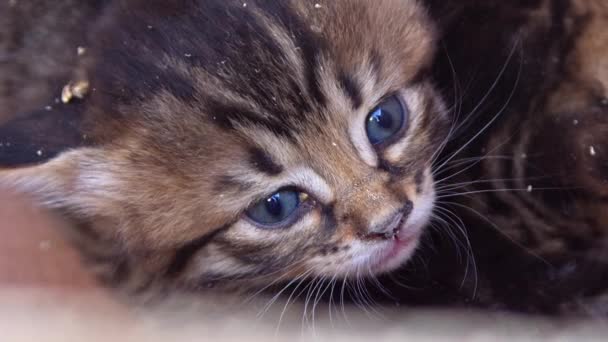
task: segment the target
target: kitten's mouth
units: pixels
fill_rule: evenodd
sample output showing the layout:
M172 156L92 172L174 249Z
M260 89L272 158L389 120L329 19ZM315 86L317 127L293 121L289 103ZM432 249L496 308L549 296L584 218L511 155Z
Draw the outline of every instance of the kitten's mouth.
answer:
M404 221L400 223L390 238L383 241L370 258L371 270L376 274L386 273L394 270L404 265L412 256L420 243L421 237L430 218L434 205L435 193L431 183L431 188L426 191L423 195L419 197L414 208Z
M383 273L391 271L397 268L403 264L409 259L417 247L422 231L420 230L413 232L402 227L395 236L394 235L392 240L386 242L386 246L373 261L371 269L376 273Z

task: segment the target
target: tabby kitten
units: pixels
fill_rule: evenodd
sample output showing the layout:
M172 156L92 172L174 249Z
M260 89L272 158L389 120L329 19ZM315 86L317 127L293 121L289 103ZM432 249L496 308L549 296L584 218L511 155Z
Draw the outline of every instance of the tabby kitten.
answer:
M436 31L419 2L411 0L349 1L323 1L127 0L110 2L96 22L87 27L87 49L71 79L88 87L85 99L53 108L61 114L68 114L80 134L71 140L80 144L65 151L47 150L15 132L14 124L3 127L2 140L22 142L0 148L5 159L21 147L51 159L32 166L0 170L0 183L31 195L43 205L56 210L75 222L74 238L91 260L104 264L107 279L137 291L160 287L246 289L307 277L345 278L386 273L406 263L415 250L433 209L435 195L431 164L447 135L448 119L442 100L426 76L434 55Z

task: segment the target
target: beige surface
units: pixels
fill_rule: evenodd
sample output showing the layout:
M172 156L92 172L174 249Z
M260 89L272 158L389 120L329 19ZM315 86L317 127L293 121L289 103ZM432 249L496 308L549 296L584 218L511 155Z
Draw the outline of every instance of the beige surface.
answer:
M279 328L278 323L282 305L278 304L261 321L253 316L254 311L247 308L223 310L214 304L193 304L197 301L185 300L168 308L139 312L120 312L90 304L85 297L72 297L68 300L61 296L22 291L15 292L6 290L0 297L0 341L55 341L59 342L84 341L243 341L349 341L580 341L604 341L608 335L608 329L599 322L551 322L536 318L472 312L408 310L404 307L398 311L385 313L383 317L376 314L369 317L360 311L352 308L347 308L349 323L334 316L332 325L325 313L316 318L314 329L310 323L302 323L297 308L285 316Z

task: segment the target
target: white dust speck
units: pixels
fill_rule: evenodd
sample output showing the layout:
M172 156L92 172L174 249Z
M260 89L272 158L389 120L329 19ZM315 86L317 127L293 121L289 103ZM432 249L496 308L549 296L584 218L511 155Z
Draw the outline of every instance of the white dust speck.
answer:
M41 150L37 150L36 154L39 156L42 156L43 155L43 151Z
M48 105L43 108L47 111L51 111L53 109L52 106Z
M332 142L332 145L335 147L338 145L334 142Z
M39 249L43 251L46 251L50 249L51 247L51 241L47 240L44 240L39 242Z
M188 53L185 53L184 56L188 58L192 57L192 54Z
M89 91L89 82L85 80L81 80L76 82L70 82L63 87L61 95L61 101L64 103L68 103L75 97L80 99L84 98Z
M67 103L70 102L73 96L69 85L67 85L62 89L61 100L63 103Z
M527 192L532 192L533 188L533 186L532 185L528 185L527 190Z
M318 9L322 7L321 4L317 3L315 3L314 6L314 8Z
M310 29L314 32L320 33L322 32L322 28L320 26L312 25L311 24Z
M595 156L596 155L596 151L594 147L595 146L589 146L589 152L591 156Z
M147 25L147 29L149 30L153 29L153 26L151 25Z
M86 53L86 48L82 47L83 46L78 46L77 49L77 55L80 56L84 55L85 51Z
M247 7L247 3L243 3L242 5L243 7Z
M573 122L574 125L578 125L579 121L576 119L574 119Z

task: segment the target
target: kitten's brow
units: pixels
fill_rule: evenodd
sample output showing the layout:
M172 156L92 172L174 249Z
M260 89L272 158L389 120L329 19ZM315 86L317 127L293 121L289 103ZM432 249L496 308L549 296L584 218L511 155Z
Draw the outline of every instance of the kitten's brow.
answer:
M339 82L341 87L349 97L351 99L354 109L360 108L363 102L360 86L357 83L351 76L344 72L341 72L338 77Z
M256 147L254 147L249 150L250 157L249 158L249 162L252 167L258 171L272 176L277 175L283 172L283 167L275 162L270 155L261 149Z

